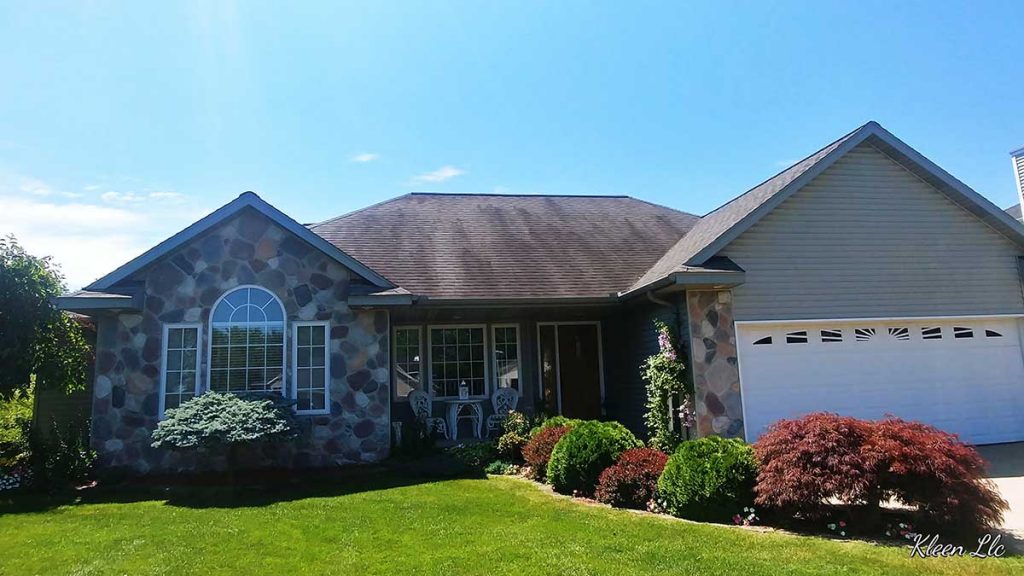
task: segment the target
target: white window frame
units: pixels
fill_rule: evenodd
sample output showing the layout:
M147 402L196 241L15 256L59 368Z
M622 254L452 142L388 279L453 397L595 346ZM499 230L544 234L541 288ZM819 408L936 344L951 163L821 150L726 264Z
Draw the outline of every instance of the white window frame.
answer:
M497 345L496 330L500 328L515 328L516 334L516 360L518 367L517 371L519 375L518 380L518 388L513 388L519 392L520 396L524 394L522 347L521 346L521 331L519 323L501 323L491 325L491 359L494 369L494 374L493 389L498 390L500 386L498 371Z
M211 390L212 374L212 363L213 357L212 353L213 331L214 326L213 315L217 307L226 296L240 289L247 288L255 288L268 292L281 308L283 320L282 343L282 396L287 397L290 390L290 384L287 380L288 370L288 345L289 325L287 309L274 291L260 285L244 284L225 290L210 308L207 329L207 358L208 358L206 374L206 391ZM232 393L229 389L226 393Z
M482 395L470 395L469 399L489 399L490 375L488 357L488 326L485 322L476 324L437 324L427 325L427 368L428 372L427 389L435 400L441 400L458 399L458 395L450 396L433 395L433 385L432 330L439 329L479 328L482 332L483 359L484 369L483 383L484 389Z
M298 328L303 327L321 327L324 331L324 346L325 350L324 367L324 381L325 405L324 409L308 410L300 410L296 404L293 411L298 415L321 415L330 414L331 401L330 392L331 377L330 372L330 359L331 355L330 336L330 321L295 321L291 323L292 329L292 346L291 350L292 382L288 389L292 400L297 399L298 371Z
M420 376L419 389L422 391L430 391L426 376L426 353L424 350L423 325L396 325L392 327L391 335L392 339L391 352L391 358L392 360L390 368L392 375L392 381L393 385L392 396L393 400L399 402L408 402L408 396L403 397L397 396L397 381L395 371L397 363L397 332L400 330L416 330L418 337Z
M173 329L196 329L196 355L194 396L199 396L201 389L201 380L200 375L203 326L201 323L166 323L162 326L161 349L161 363L160 372L158 408L158 419L163 421L164 417L166 398L166 386L168 345L169 331Z

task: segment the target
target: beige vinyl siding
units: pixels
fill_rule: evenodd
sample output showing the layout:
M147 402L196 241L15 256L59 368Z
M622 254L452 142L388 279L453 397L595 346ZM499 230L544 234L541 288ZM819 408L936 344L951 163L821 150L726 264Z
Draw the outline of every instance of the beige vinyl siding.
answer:
M862 144L843 157L721 251L746 270L746 283L735 289L734 309L736 320L749 320L1022 313L1024 306L1016 258L1022 252L1011 242L871 146Z

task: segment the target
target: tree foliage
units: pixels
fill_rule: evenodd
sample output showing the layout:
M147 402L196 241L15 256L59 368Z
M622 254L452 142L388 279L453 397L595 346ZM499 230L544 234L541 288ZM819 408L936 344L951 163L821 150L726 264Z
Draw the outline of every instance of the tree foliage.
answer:
M693 424L692 392L689 388L686 376L686 367L679 352L678 338L668 325L659 320L655 320L655 328L658 333L659 351L647 359L641 367L643 377L647 384L647 401L645 419L651 446L666 452L671 452L685 437L681 430L673 430L672 423L673 415L672 399L682 396L684 400L679 413L684 427Z
M70 392L85 386L87 366L91 353L78 324L67 315L58 310L52 300L65 290L62 276L49 257L39 258L28 254L12 236L0 239L0 395L9 398L14 391L27 388L33 381L42 388L60 388Z

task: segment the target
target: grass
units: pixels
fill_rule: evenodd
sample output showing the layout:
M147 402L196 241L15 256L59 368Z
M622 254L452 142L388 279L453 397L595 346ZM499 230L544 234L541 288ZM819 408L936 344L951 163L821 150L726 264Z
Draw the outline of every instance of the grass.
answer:
M908 549L697 524L583 504L548 494L529 482L505 477L432 479L376 469L341 478L314 477L272 488L113 486L85 490L72 501L25 495L0 504L0 574L294 574L515 574L746 574L1024 574L1024 559L908 559Z

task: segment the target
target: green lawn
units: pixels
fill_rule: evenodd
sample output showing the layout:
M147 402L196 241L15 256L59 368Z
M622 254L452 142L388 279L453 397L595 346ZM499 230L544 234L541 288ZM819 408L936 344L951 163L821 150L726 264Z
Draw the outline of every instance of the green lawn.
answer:
M113 487L85 490L75 502L25 497L0 503L0 574L180 574L191 573L240 574L517 574L779 574L1024 574L1024 560L908 559L907 549L775 534L690 523L585 505L545 493L526 481L511 478L417 479L380 470L367 470L351 478L309 480L273 489Z

